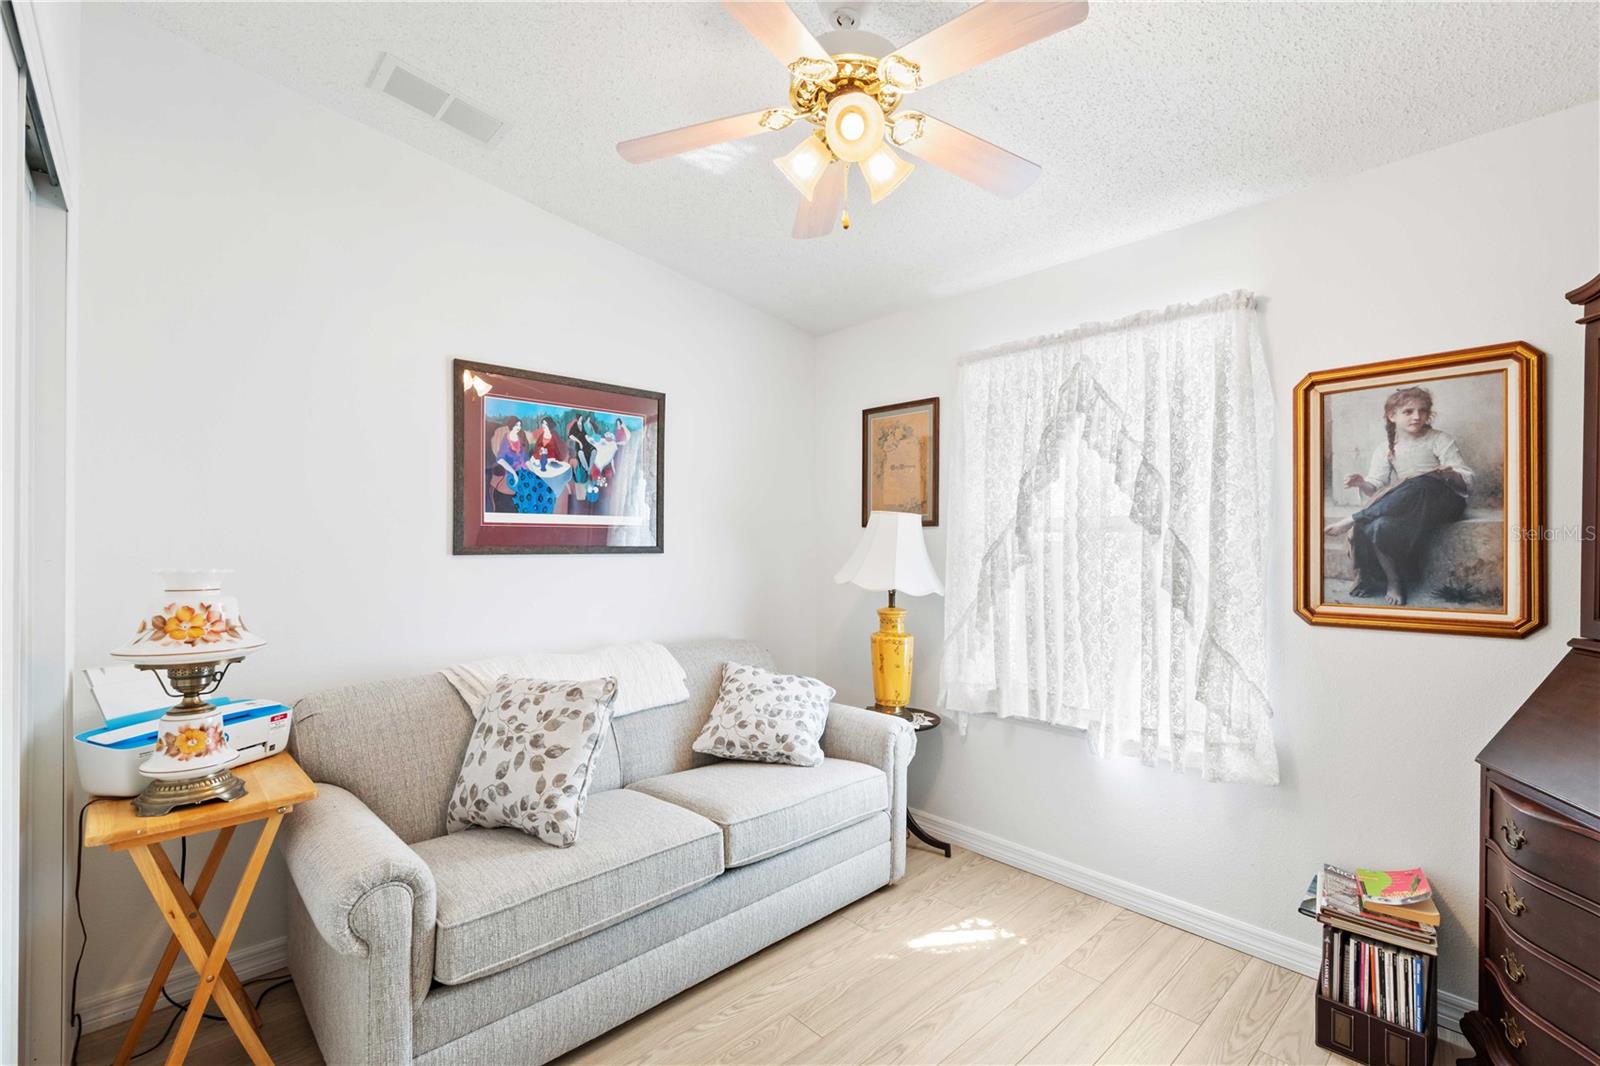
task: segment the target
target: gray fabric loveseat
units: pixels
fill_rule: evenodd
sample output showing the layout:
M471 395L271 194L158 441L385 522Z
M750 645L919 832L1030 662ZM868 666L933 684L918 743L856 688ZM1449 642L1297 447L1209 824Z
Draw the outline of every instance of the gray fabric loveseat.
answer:
M773 667L766 651L748 642L708 641L669 646L687 672L688 701L617 718L606 741L575 845L561 850L507 827L445 835L445 812L473 723L473 714L441 674L358 686L306 696L299 704L290 748L322 791L285 820L281 846L291 875L289 958L297 989L322 1051L330 1063L540 1063L561 1054L904 874L906 769L915 745L908 722L835 703L822 742L826 760L816 767L720 762L690 749L715 700L725 660Z

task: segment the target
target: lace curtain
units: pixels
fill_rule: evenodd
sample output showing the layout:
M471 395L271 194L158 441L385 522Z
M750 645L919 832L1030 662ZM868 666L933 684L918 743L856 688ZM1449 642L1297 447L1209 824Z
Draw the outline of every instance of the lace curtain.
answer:
M947 544L947 597L942 681L947 708L1085 729L1095 753L1137 756L1145 764L1199 770L1206 780L1277 783L1278 773L1266 695L1265 580L1272 404L1253 295L1238 293L981 352L963 359L958 377L959 473Z

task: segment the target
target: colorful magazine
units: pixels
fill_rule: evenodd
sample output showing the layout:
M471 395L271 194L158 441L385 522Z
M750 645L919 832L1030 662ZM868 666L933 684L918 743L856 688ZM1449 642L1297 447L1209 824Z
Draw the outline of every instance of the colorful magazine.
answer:
M1363 868L1357 870L1355 875L1360 884L1361 897L1375 903L1397 906L1422 902L1431 898L1431 887L1422 868L1388 871L1373 870Z
M1324 865L1318 879L1317 904L1319 914L1326 912L1357 918L1361 917L1360 888L1356 876L1345 870L1329 865Z

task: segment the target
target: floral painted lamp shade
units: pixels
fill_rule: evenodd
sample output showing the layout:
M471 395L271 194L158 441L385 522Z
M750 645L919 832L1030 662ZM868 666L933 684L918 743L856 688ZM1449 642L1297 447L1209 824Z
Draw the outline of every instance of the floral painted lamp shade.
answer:
M152 668L235 659L260 649L267 642L246 629L235 598L222 592L221 577L224 572L212 570L190 571L161 571L165 589L157 604L138 621L133 639L111 653L113 657L140 667Z

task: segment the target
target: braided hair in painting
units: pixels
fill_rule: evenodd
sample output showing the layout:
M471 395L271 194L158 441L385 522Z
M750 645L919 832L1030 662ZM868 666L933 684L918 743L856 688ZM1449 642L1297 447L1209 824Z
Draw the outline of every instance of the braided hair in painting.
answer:
M1396 426L1392 415L1408 401L1417 401L1420 407L1427 412L1427 425L1431 427L1433 415L1433 401L1431 393L1426 389L1419 386L1409 386L1398 389L1389 396L1384 405L1384 424L1387 436L1389 460L1393 462L1396 443Z

